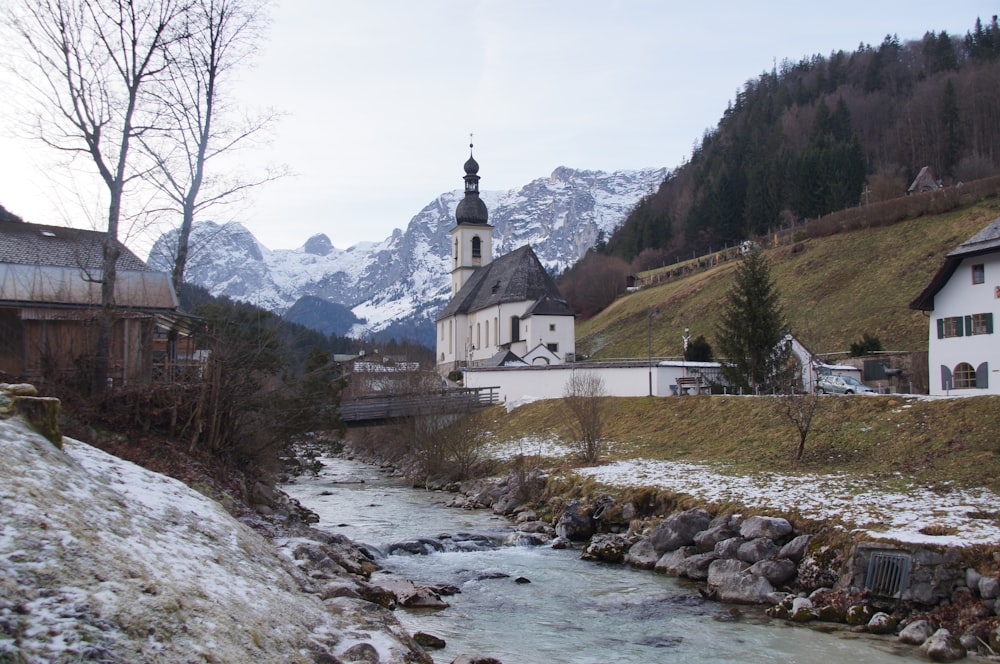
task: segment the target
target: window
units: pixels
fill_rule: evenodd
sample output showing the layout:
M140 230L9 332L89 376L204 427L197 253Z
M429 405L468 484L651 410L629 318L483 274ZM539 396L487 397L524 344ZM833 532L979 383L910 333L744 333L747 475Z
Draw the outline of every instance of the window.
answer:
M549 331L551 332L555 332L556 330L556 325L554 324L550 324L549 327Z
M516 316L512 316L510 320L511 332L511 342L515 342L520 341L520 331L519 327L520 319Z
M972 284L983 284L985 281L985 271L984 264L977 264L972 266Z
M482 242L479 236L474 236L472 239L472 256L474 259L481 258L482 254L481 247Z
M961 316L938 319L938 339L942 338L959 337L963 336L963 319Z
M957 364L953 372L954 389L968 389L976 387L976 372L972 365L965 362Z
M547 349L551 351L553 353L558 353L558 343L549 343L547 344L546 345Z
M966 317L966 333L970 335L993 334L993 313L979 313Z

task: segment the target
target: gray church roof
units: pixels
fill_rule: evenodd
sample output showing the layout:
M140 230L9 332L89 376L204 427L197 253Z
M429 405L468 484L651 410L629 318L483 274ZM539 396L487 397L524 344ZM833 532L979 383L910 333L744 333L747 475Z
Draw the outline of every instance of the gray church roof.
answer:
M537 315L550 315L573 316L572 310L562 297L553 279L546 271L529 245L525 245L477 269L438 317L438 321L457 314L468 314L509 302L534 301L531 312Z

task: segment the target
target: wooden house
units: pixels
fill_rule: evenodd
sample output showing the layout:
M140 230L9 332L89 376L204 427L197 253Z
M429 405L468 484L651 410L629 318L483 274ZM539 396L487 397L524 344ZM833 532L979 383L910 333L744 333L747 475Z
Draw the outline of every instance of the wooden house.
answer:
M88 375L94 360L101 304L101 269L105 234L100 232L25 223L14 220L1 220L0 225L0 371L7 375L3 378L37 382L80 379ZM154 331L158 318L171 315L178 309L169 274L154 271L120 242L115 297L117 309L112 341L109 377L117 385L150 381L152 377Z

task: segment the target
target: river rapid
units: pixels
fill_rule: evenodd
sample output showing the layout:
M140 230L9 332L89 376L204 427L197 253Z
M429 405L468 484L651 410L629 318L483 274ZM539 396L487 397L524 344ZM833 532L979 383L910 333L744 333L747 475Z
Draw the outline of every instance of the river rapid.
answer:
M579 560L580 550L557 550L546 547L502 547L488 550L447 550L424 555L393 554L377 560L384 570L373 575L375 583L383 573L434 586L455 586L461 592L443 598L451 606L441 610L396 610L397 617L411 633L426 632L446 640L447 648L430 652L437 664L448 664L461 654L492 656L507 664L623 664L729 662L827 664L850 661L877 664L917 659L915 651L892 641L844 632L824 633L767 619L757 607L730 606L702 599L693 585L649 571ZM317 527L385 551L390 543L422 537L471 533L498 538L513 530L509 522L487 510L472 511L446 507L451 495L410 488L409 484L365 463L333 457L323 459L324 469L316 476L303 476L282 489L321 517Z

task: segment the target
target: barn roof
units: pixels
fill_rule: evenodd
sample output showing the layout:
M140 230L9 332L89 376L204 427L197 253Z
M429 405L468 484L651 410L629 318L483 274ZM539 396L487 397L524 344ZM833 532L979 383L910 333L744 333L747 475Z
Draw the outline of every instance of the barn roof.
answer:
M105 234L101 232L0 220L0 303L23 306L27 304L51 306L101 306L101 285L100 280ZM120 241L115 296L117 306L122 307L163 310L176 309L177 302L169 274L152 270Z

